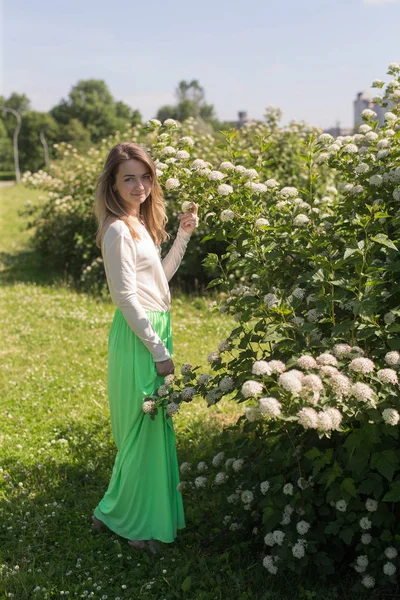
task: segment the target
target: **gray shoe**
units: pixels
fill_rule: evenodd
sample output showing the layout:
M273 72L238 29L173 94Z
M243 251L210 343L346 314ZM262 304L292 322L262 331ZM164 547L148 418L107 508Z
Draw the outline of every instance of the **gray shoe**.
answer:
M152 554L156 554L160 551L160 547L158 543L153 539L151 539L147 541L147 546L149 550Z

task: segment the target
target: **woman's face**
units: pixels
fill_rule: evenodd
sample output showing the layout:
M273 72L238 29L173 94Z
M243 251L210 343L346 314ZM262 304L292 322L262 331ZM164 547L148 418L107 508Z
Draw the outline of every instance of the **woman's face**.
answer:
M113 189L117 191L124 202L125 208L129 214L138 215L140 210L140 206L150 194L152 185L151 176L151 172L148 166L139 160L134 159L130 159L120 163L117 173Z

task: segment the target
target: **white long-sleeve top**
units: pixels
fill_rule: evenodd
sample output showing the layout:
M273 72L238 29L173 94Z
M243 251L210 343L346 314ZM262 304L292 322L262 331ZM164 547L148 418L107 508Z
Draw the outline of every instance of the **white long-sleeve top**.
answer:
M112 301L122 312L128 324L152 354L154 362L159 362L171 358L168 350L155 331L146 315L146 311L159 311L166 312L170 310L171 300L169 287L168 283L178 269L186 249L191 234L179 228L173 244L165 258L161 261L161 251L160 246L156 246L144 225L136 225L141 239L133 239L127 226L122 220L116 218L111 220L103 237L101 248L107 281Z

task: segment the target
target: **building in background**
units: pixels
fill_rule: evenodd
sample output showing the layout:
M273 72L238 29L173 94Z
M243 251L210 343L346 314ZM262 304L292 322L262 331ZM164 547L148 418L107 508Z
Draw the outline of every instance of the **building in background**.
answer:
M361 116L362 111L366 109L371 109L377 113L377 119L381 128L384 124L384 116L387 111L389 111L391 106L393 106L393 103L389 101L385 107L380 105L373 102L369 95L365 92L359 92L353 104L354 108L354 126L355 132L360 125L364 122Z

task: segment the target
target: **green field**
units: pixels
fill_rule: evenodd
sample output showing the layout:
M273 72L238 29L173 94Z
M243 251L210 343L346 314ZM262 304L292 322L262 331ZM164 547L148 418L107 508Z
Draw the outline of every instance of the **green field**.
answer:
M187 498L185 504L187 525L174 544L164 546L160 555L153 557L130 548L125 540L113 534L94 534L91 529L91 513L107 487L116 451L111 435L106 387L107 338L115 307L108 301L77 293L68 286L63 276L52 272L29 247L30 232L25 230L27 219L18 213L26 201L39 202L39 194L22 186L1 189L0 251L1 299L1 389L0 408L2 419L0 436L0 598L30 599L39 598L154 599L158 600L178 598L202 600L279 600L298 598L328 600L355 597L344 592L345 583L325 589L290 579L275 580L264 571L260 557L249 554L246 543L232 545L228 534L208 526L207 512L212 510L205 499L201 505ZM229 334L233 321L224 315L210 316L207 306L212 297L189 297L173 292L172 318L176 367L187 361L207 371L206 356ZM174 419L180 462L211 456L222 428L235 421L242 408L226 400L208 409L203 399L188 403Z

